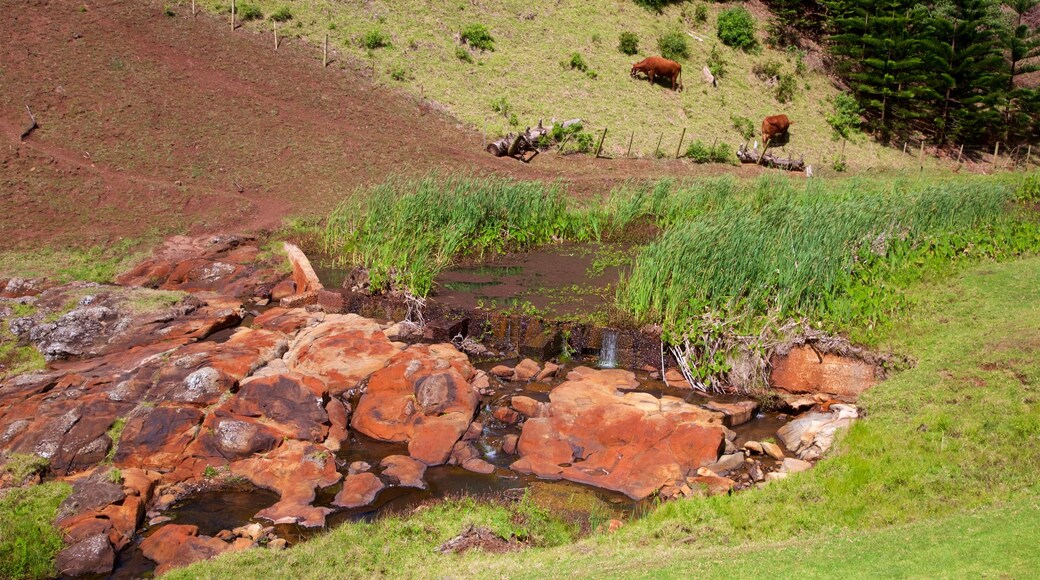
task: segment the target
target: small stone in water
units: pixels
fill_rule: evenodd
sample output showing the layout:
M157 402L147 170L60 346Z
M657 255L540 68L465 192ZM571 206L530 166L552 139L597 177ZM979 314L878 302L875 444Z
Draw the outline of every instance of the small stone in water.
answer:
M348 469L348 475L352 475L363 472L367 472L371 469L371 465L366 462L362 461L356 461L351 463Z

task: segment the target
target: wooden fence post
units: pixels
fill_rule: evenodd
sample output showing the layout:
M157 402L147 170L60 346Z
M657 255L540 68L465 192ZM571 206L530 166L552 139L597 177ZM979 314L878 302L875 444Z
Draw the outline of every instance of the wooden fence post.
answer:
M682 132L678 146L676 151L675 158L678 159L680 155L682 145L684 140L686 130L685 126L682 131Z
M920 145L919 162L920 170L923 170L923 160L924 156L925 144L926 140L922 140Z
M957 160L958 166L961 162L964 147L963 143L959 146L959 150Z
M231 5L231 30L234 31L235 27L236 2L236 0L232 0Z
M631 150L634 137L634 131L633 131L630 136L630 140L628 146L626 157L631 157Z
M328 33L325 33L323 48L323 67L327 67L328 57Z
M654 156L656 158L654 159L659 158L660 148L661 143L663 139L663 134L662 132L659 136L659 140L656 148Z
M906 154L908 144L905 140L903 150L903 154Z
M1031 158L1031 143L1027 148L1027 153L1025 161L1025 167L1027 171L1028 169L1030 164Z
M193 17L194 16L196 16L196 9L195 0L192 0L191 8Z
M274 49L277 51L279 47L279 43L277 27L277 21L276 21L272 23L273 27L274 41Z
M607 128L605 127L598 144L596 153L595 158L599 158L605 138L607 132Z
M997 158L999 154L1000 143L998 140L995 145L991 167L991 172L995 172L996 168Z

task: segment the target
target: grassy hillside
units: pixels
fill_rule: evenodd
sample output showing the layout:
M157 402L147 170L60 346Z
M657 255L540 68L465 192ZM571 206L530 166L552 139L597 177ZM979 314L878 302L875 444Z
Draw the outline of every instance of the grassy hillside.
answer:
M471 501L439 505L409 516L341 526L328 534L283 552L254 551L222 557L170 574L170 578L256 577L286 573L305 578L386 575L397 577L488 576L532 577L687 576L692 569L720 576L766 568L773 576L917 576L1028 575L1040 562L1030 539L1039 519L1037 475L1039 460L1040 404L1035 393L1040 380L1040 309L1040 258L1000 264L983 263L951 280L916 285L911 298L920 305L891 330L885 346L915 356L920 363L868 391L860 401L868 415L839 440L834 451L814 469L736 496L674 501L613 534L598 534L576 544L559 545L560 537L547 535L544 518L517 515L502 507L473 505ZM539 547L512 554L435 555L431 550L471 523L485 524L502 533L528 533Z
M764 116L783 112L795 121L787 151L804 157L818 169L830 168L841 148L825 118L834 110L829 100L838 92L824 74L810 65L819 59L807 57L803 73L796 53L763 48L760 53L748 53L723 46L715 34L718 13L737 4L690 2L668 6L661 14L644 9L630 0L458 2L444 0L348 3L319 0L259 0L240 4L245 14L255 7L264 16L246 23L246 27L271 35L271 15L284 5L293 17L279 25L282 35L304 37L319 46L327 32L336 58L334 66L369 69L378 81L436 101L468 124L495 137L512 129L509 118L514 115L520 128L537 123L539 118L582 118L593 133L609 128L604 151L613 156L625 155L631 137L633 155L652 156L661 137L661 151L674 156L683 128L687 129L686 143L698 138L710 146L717 139L734 147L745 140L733 126L732 115L749 117L757 128ZM646 56L659 54L658 36L677 29L689 44L689 57L682 59L686 92L678 93L629 78L631 64ZM916 156L879 147L862 137L848 144L845 151L851 170L916 167ZM796 81L793 102L779 103L774 88L752 74L752 66L772 62ZM494 51L466 50L457 42L459 32L473 23L487 26L494 40ZM728 65L717 89L706 85L701 72L714 45ZM618 51L620 33L629 31L639 37L638 54L632 57ZM760 45L769 13L759 3L744 3L756 16ZM230 9L228 0L202 0L209 9L223 13ZM580 54L590 72L573 69L569 63L574 52ZM695 16L699 5L707 17L699 23Z

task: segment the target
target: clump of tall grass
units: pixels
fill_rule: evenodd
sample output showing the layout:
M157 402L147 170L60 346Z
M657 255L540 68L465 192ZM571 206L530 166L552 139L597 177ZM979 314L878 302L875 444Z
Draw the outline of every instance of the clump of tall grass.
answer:
M558 239L585 240L598 238L601 217L596 212L569 207L561 186L499 178L473 178L453 176L411 180L392 178L380 185L358 191L343 202L329 217L323 239L326 252L342 262L367 268L373 288L406 291L419 296L426 296L432 289L434 276L461 256L479 257L504 251L521 250Z
M748 318L770 314L783 319L803 317L842 328L876 325L899 303L893 280L940 266L963 254L994 256L1040 248L1036 219L1024 221L1008 209L1017 192L1014 180L955 179L937 182L860 180L797 182L782 178L766 178L745 186L727 178L674 187L666 183L617 195L611 204L615 228L644 216L659 222L666 230L661 238L643 249L617 291L618 306L644 321L662 322L679 334L709 313Z

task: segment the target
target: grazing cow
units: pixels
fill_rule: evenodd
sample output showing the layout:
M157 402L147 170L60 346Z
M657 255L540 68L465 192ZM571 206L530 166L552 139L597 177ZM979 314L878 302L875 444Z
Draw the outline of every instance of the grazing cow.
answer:
M762 136L764 144L774 143L788 136L788 130L792 122L785 114L770 116L765 118L762 124Z
M672 89L678 91L682 91L683 87L681 81L681 76L682 68L680 64L674 61L660 57L649 57L633 65L631 71L631 77L636 77L637 73L644 73L652 84L654 81L655 77L662 77L670 80Z

